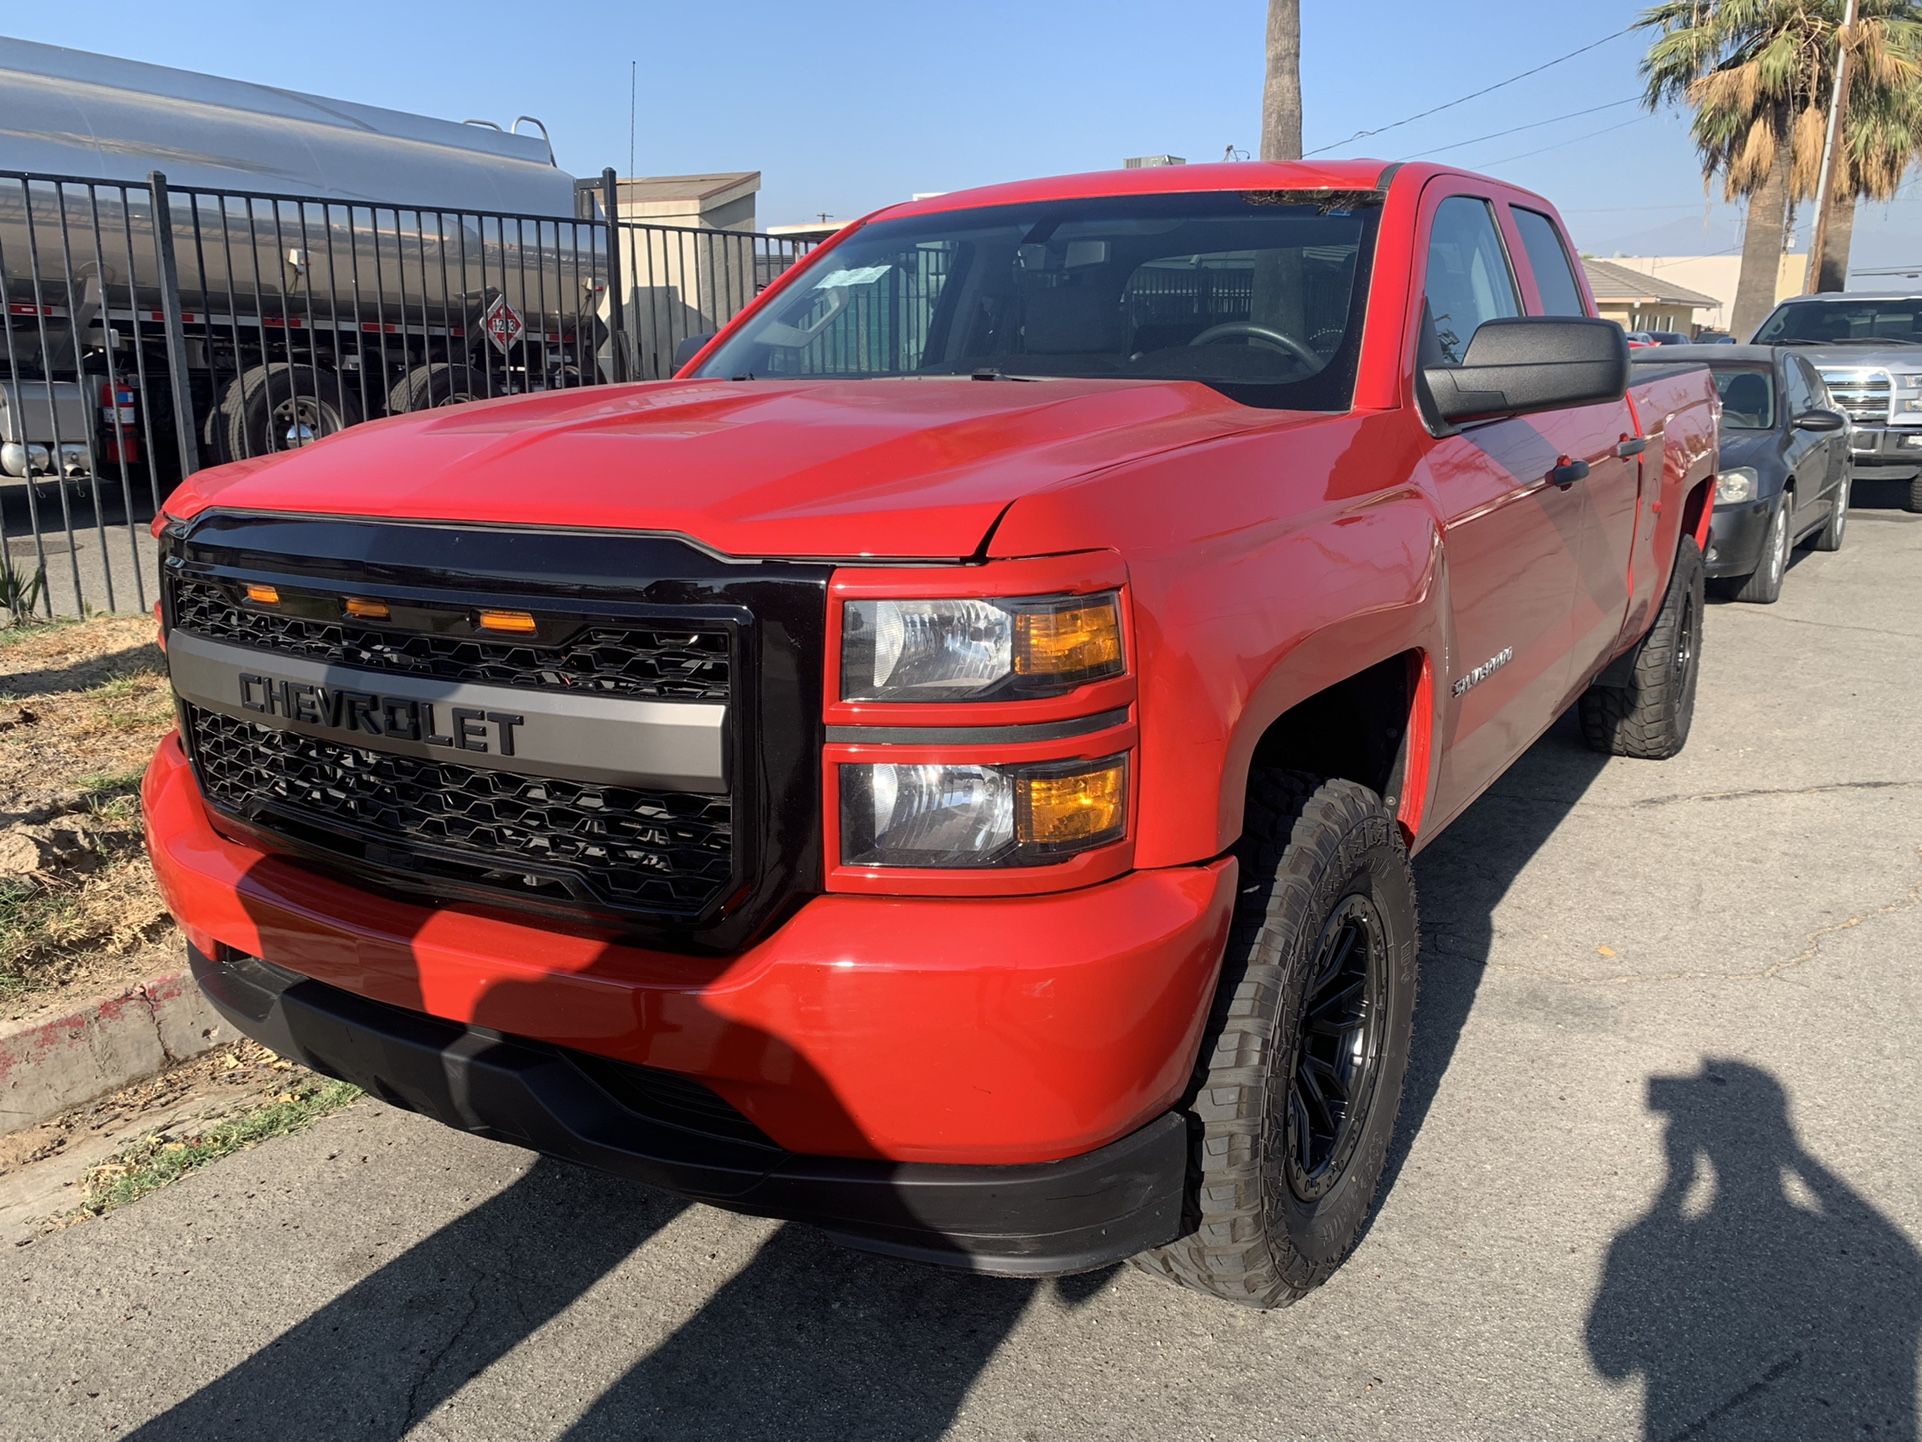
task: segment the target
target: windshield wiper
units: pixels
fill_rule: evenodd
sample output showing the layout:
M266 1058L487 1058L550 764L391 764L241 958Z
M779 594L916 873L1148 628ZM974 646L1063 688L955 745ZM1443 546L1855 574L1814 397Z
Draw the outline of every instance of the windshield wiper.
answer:
M997 368L989 366L977 368L970 373L970 379L978 381L1000 381L1033 382L1043 379L1037 376L1005 373Z

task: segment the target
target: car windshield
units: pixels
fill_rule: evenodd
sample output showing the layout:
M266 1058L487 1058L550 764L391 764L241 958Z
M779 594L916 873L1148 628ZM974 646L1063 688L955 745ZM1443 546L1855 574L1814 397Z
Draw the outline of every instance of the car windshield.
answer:
M1838 297L1832 300L1798 302L1780 306L1759 328L1753 340L1757 344L1807 343L1812 344L1847 344L1853 342L1892 342L1922 345L1922 298L1883 299Z
M1726 429L1751 430L1770 430L1774 424L1774 385L1769 369L1764 366L1717 366L1712 367L1712 374L1723 405L1722 426Z
M1374 195L1228 192L1073 199L928 214L870 223L815 259L704 363L698 374L723 378L849 378L975 376L987 380L1076 377L1199 381L1247 404L1338 411L1350 405L1378 209Z

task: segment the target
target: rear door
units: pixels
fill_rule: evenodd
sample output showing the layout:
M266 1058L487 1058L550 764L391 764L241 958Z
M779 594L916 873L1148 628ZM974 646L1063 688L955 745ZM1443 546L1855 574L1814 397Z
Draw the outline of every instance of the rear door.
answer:
M1575 567L1571 622L1572 684L1583 682L1590 671L1609 659L1622 632L1628 605L1632 552L1641 503L1642 471L1635 428L1626 401L1619 400L1534 418L1554 433L1568 458L1587 464L1589 474L1574 487L1582 493L1583 519L1574 557ZM1530 314L1584 316L1591 313L1557 222L1545 213L1517 203L1507 208L1524 268L1523 283Z
M1445 820L1467 803L1554 719L1569 688L1569 624L1584 505L1581 489L1556 485L1547 478L1571 440L1557 416L1534 416L1475 423L1432 439L1421 472L1441 517L1452 637L1443 666L1445 732L1433 814ZM1463 189L1471 182L1451 177L1432 183L1424 198L1418 250L1424 272L1415 279L1422 299L1413 339L1415 366L1459 365L1480 323L1522 313L1523 301L1493 196Z

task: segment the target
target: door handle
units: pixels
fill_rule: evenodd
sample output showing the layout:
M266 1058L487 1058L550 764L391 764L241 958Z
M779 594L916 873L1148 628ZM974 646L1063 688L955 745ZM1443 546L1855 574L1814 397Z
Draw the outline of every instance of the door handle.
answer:
M1587 478L1591 472L1588 461L1578 459L1570 460L1564 459L1548 471L1546 479L1559 487L1566 488L1576 482Z

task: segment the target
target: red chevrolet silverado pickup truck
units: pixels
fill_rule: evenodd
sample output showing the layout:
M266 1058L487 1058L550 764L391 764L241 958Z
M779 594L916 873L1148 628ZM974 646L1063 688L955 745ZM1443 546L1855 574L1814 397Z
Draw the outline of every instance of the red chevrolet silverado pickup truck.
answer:
M166 503L162 626L180 717L144 784L150 853L202 985L233 1024L279 1051L460 1128L608 1168L725 1208L810 1221L857 1246L1004 1274L1059 1274L1132 1257L1191 1286L1259 1307L1288 1302L1327 1277L1355 1244L1383 1170L1409 1050L1419 948L1410 861L1571 704L1603 751L1665 758L1685 743L1695 695L1718 408L1707 370L1629 371L1622 332L1598 319L1555 212L1540 196L1434 165L1343 162L1183 167L1026 182L896 205L846 229L780 278L670 381L490 401L363 426L309 448L199 473Z

